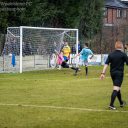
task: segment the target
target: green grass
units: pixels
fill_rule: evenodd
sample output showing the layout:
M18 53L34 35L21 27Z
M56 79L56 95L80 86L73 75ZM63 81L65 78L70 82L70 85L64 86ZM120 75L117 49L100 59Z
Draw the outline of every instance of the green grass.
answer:
M73 75L73 71L71 69L55 70L36 71L32 72L26 72L22 74L0 74L0 104L6 104L4 105L0 105L0 128L128 128L128 106L121 108L119 106L118 100L116 99L115 105L118 111L117 112L109 110L108 111L108 107L112 90L112 82L109 76L109 70L107 73L107 78L103 81L100 80L99 77L103 67L89 67L89 76L85 77L83 67L76 77ZM128 89L127 82L128 84L127 74L128 68L124 68L126 69L124 80L122 87L122 96L124 100L128 102ZM61 107L63 108L58 108L42 107L40 106L48 106ZM26 105L35 105L34 107L30 106L23 106ZM91 109L92 111L88 111L85 109ZM7 104L15 104L13 105L5 105ZM101 111L94 111L95 110L103 110ZM69 109L73 107L74 109ZM80 108L76 110L75 108Z

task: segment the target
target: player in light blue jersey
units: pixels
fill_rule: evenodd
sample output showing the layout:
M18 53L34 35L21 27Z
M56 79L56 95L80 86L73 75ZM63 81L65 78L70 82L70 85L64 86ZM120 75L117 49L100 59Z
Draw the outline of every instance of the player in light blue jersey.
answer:
M87 44L86 42L84 47L79 54L76 55L75 58L78 56L80 56L81 59L85 66L85 70L87 76L88 74L88 58L90 54L92 56L90 58L91 60L94 55L92 51L88 48L88 42Z

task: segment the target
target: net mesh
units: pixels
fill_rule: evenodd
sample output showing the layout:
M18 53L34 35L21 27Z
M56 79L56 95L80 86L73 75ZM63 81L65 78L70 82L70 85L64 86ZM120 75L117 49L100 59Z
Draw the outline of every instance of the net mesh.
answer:
M63 47L64 41L68 42L69 45L72 50L72 53L75 53L75 47L77 39L76 38L76 30L58 30L43 28L38 29L29 28L25 28L25 26L22 30L22 37L20 37L20 27L11 27L7 29L7 33L6 40L1 58L2 59L1 66L1 71L5 71L12 72L10 71L17 72L15 71L19 72L20 64L20 38L22 38L22 67L23 71L39 70L44 69L55 68L56 66L56 54L55 50L58 52L60 52L61 48ZM15 65L14 62L13 62L15 59Z

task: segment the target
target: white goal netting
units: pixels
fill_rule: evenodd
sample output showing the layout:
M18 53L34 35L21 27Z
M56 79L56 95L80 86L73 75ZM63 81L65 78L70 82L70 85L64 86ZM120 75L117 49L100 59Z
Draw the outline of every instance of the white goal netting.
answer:
M53 28L33 27L8 27L7 30L6 40L2 54L1 58L0 67L0 73L1 71L6 72L18 72L36 70L40 70L44 69L55 68L56 66L56 55L55 50L59 52L63 46L64 41L68 42L69 45L71 49L72 53L74 53L74 54L79 51L75 50L74 50L78 44L78 30L76 29L67 29ZM71 61L68 63L72 63Z

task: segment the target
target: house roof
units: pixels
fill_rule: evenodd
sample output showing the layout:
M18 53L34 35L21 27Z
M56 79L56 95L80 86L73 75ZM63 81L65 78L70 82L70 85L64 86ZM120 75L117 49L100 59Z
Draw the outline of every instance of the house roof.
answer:
M123 2L128 2L128 0L120 0Z
M117 0L105 0L105 5L106 7L117 8L124 8L124 9L128 8L128 6L127 5L122 3L121 1Z
M122 0L122 3L126 4L128 7L128 0Z

